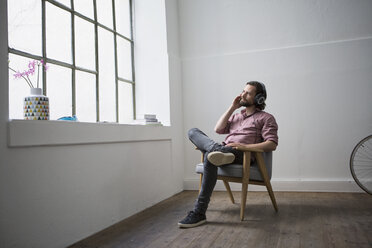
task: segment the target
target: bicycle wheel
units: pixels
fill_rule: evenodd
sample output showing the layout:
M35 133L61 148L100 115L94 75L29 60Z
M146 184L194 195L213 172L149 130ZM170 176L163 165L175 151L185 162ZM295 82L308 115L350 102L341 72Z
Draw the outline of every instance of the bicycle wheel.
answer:
M372 195L372 134L359 142L355 147L351 155L350 160L350 167L351 173L356 183L367 193Z

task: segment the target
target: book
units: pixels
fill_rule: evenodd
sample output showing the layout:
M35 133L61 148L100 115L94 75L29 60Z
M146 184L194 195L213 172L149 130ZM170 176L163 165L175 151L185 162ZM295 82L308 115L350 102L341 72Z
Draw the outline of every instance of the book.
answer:
M141 125L157 125L162 126L162 123L158 121L155 114L145 114L142 116L141 114L140 117L135 120L133 120L132 124Z

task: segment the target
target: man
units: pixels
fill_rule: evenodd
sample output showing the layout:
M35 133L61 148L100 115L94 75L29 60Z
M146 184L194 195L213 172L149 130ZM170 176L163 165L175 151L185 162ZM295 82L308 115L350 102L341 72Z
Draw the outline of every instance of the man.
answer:
M219 119L215 127L215 131L220 134L228 134L222 144L216 143L200 130L196 128L191 129L188 133L190 141L199 149L204 153L204 170L201 189L193 210L182 220L178 223L179 227L188 228L198 226L206 222L206 212L212 192L215 186L217 179L217 166L235 163L243 163L243 152L236 149L237 147L256 148L266 151L272 151L276 149L278 142L278 138L277 133L278 127L274 117L270 114L263 111L266 105L265 102L267 94L264 84L256 81L249 81L246 85L242 93L235 98L229 108ZM232 113L240 107L246 107L239 113Z

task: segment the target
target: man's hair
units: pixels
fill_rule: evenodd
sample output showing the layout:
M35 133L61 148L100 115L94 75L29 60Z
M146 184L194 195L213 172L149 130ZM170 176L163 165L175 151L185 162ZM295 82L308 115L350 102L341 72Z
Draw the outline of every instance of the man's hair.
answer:
M256 97L259 94L263 94L266 100L267 94L266 96L266 91L263 86L263 84L257 81L250 81L245 84L247 85L251 85L255 87L256 89ZM260 110L264 110L266 106L265 102L264 100L262 104L258 104L255 100L255 103L256 107L260 109Z

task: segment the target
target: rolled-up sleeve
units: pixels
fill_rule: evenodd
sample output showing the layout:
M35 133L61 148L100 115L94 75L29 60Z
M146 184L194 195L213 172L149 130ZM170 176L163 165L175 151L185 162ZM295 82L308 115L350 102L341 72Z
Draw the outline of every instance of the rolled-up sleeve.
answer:
M235 115L234 113L232 116L231 115L229 119L228 119L226 127L222 129L217 130L215 131L219 134L228 134L230 131L230 127L232 122L233 122Z
M262 136L264 141L268 141L268 140L272 141L277 144L278 144L278 136L277 131L278 133L278 127L277 123L275 119L271 114L265 121L262 130Z

